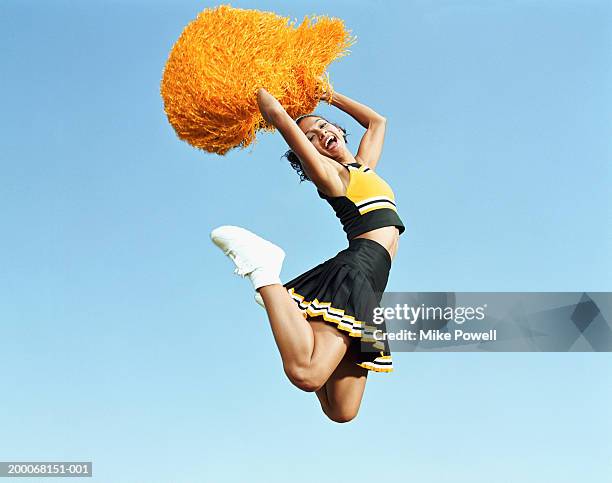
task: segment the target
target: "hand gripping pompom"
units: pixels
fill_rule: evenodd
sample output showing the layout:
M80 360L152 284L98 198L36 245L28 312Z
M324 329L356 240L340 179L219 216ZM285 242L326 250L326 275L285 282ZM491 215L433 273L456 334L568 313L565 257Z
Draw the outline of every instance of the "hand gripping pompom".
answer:
M252 143L258 130L273 130L273 126L265 122L258 109L256 98L257 89L263 87L275 96L292 118L313 111L323 92L332 92L328 77L324 75L329 63L347 54L349 46L354 42L341 20L324 17L305 18L299 26L273 13L221 6L203 11L184 30L172 49L165 67L161 84L161 92L167 117L179 137L195 147L222 155L234 147L245 147Z

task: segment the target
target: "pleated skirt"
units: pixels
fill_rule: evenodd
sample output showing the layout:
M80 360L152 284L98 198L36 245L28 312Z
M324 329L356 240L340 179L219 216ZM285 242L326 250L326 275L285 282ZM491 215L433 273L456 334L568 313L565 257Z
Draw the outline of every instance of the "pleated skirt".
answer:
M374 310L379 307L382 295L386 287L391 266L391 257L385 248L375 241L363 238L356 238L349 241L349 247L333 257L284 284L290 295L304 316L309 319L321 317L324 321L335 326L339 330L354 338L353 344L359 343L359 356L357 364L366 369L378 372L389 372L393 371L392 358L386 338L386 328L384 323L374 323Z

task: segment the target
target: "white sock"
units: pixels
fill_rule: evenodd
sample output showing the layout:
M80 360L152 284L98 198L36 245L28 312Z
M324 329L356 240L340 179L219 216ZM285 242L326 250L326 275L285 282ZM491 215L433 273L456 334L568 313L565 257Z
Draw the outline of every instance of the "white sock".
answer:
M251 272L248 276L256 290L264 286L276 284L281 284L281 282L279 274L267 269L263 267L260 267Z

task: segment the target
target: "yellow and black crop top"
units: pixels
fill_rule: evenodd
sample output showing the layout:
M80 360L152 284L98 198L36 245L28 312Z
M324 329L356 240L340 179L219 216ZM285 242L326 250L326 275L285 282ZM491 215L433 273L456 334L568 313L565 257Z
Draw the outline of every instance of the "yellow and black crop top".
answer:
M345 196L330 197L318 190L319 196L329 202L343 226L349 240L359 235L375 229L387 226L397 226L401 235L405 228L397 212L394 194L389 185L371 169L358 163L352 163L344 166L349 170L349 182Z

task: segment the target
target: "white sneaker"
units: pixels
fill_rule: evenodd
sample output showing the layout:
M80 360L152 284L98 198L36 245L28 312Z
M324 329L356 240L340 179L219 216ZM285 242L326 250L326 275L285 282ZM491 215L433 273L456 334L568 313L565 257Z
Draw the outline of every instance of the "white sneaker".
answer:
M238 275L244 277L248 276L256 290L261 287L274 284L280 284L280 273L285 256L285 252L278 246L266 240L243 228L235 226L221 226L211 231L211 239L236 265L234 272Z
M257 304L258 304L265 309L265 305L263 299L261 295L258 291L256 291L254 297L255 300Z

